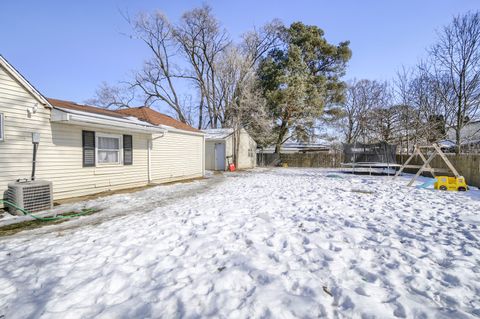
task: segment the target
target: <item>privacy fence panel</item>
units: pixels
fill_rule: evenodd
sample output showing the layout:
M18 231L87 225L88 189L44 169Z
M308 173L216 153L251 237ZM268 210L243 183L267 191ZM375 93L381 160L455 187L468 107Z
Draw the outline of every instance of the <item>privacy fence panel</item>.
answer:
M282 163L286 163L290 167L315 167L332 168L341 167L343 156L341 152L331 153L325 153L320 152L316 153L302 153L280 154L281 155L273 154L267 154L257 153L257 166L274 166Z

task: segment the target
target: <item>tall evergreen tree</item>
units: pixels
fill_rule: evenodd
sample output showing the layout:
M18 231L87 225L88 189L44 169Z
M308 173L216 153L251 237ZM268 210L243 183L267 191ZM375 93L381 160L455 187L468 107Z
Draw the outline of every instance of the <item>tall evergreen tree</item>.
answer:
M324 37L324 32L316 26L308 26L298 21L287 27L282 28L280 35L283 43L278 47L271 50L267 56L261 61L258 71L261 86L268 104L268 108L274 122L275 153L279 152L282 144L292 137L301 141L306 141L312 134L315 123L322 114L325 106L342 101L345 85L340 79L344 74L347 63L351 56L351 52L348 41L335 45L328 43Z

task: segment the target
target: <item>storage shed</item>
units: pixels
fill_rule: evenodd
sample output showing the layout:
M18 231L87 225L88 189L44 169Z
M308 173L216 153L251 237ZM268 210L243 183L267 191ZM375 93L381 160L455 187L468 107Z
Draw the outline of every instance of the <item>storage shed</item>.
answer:
M256 167L256 150L257 144L244 128L239 129L236 133L233 128L223 128L221 129L208 129L203 131L205 134L205 168L208 170L212 170L223 171L227 169L229 162L233 162L236 153L237 162L235 166L239 169L248 169ZM238 143L236 143L236 139L238 139Z

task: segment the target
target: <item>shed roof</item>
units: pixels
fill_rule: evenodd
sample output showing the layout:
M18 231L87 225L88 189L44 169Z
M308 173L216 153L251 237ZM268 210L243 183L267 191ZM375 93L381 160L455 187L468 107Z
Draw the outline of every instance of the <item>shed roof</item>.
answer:
M219 129L206 129L202 131L207 135L205 135L205 139L222 139L226 138L230 135L233 134L234 130L233 128L223 128Z

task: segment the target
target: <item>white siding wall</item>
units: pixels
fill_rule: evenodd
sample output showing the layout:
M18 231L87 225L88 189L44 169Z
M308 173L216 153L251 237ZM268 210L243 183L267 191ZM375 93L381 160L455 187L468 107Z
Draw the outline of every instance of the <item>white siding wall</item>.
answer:
M5 116L5 140L0 143L0 199L6 190L8 183L19 178L30 178L32 163L32 149L31 136L32 132L39 132L41 136L37 160L37 179L45 179L53 182L54 198L61 199L93 194L105 191L147 185L148 181L148 140L152 138L151 134L138 134L112 129L104 130L80 126L50 122L50 110L40 105L36 114L28 117L27 108L35 105L38 101L4 70L0 66L0 112ZM153 182L163 182L204 176L204 140L202 136L170 131L163 137L153 136L151 156L151 176ZM90 130L99 133L128 134L133 136L133 165L105 165L94 167L82 167L82 130Z
M194 178L203 176L204 168L204 137L200 135L196 135L175 131L169 131L164 136L158 135L153 135L151 158L152 172L152 182L156 183L174 181L189 178Z
M256 143L244 129L242 129L240 136L239 152L238 163L238 169L245 169L254 168L256 165ZM253 156L249 156L249 149L253 150Z
M148 169L147 142L150 135L111 130L104 130L63 124L51 123L53 137L51 141L43 137L39 150L38 178L47 179L53 182L56 199L73 197L96 193L104 191L148 185ZM82 167L82 130L91 130L97 133L118 134L128 134L133 136L133 165L99 165L95 167Z
M36 131L41 133L43 139L49 135L51 140L51 132L49 126L49 119L50 111L42 106L39 106L38 112L28 119L27 107L33 107L36 103L41 104L36 100L14 80L10 76L1 66L0 68L0 113L4 113L4 126L5 140L0 142L0 198L2 198L4 192L7 188L7 183L21 177L25 178L30 176L31 169L32 153L31 132Z

